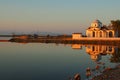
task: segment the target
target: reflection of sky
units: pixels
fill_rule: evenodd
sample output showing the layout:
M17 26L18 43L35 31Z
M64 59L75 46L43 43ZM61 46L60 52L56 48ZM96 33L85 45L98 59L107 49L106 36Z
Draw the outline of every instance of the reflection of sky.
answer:
M70 48L72 47L61 45L57 46L54 44L50 44L32 43L27 44L11 43L0 43L0 60L1 66L0 71L0 75L2 75L2 77L0 77L1 80L7 79L12 80L16 80L21 79L21 80L25 79L34 80L67 80L69 76L73 76L74 74L79 72L81 74L82 78L85 78L85 71L87 67L95 67L96 63L91 60L89 55L85 52L85 48L83 46L82 50L75 50ZM108 66L112 64L109 63L108 55L107 57L105 56L104 58L103 56L101 61L105 62Z

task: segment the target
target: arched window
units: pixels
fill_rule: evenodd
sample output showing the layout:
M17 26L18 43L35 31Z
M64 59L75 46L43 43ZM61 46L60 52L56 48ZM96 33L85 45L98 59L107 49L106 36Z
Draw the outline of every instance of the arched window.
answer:
M109 37L113 37L113 34L111 30L109 33Z

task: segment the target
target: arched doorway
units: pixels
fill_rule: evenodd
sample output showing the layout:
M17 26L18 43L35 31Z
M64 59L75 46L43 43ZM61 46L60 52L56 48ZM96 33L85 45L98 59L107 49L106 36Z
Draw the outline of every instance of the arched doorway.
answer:
M113 37L113 34L111 30L109 33L109 37Z
M93 37L95 37L95 32L93 30Z

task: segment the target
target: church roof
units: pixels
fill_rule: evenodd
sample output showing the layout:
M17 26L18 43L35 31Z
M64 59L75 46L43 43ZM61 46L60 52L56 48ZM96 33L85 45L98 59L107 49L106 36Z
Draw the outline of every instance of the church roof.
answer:
M101 23L100 20L96 20L91 23Z
M100 28L102 29L100 30L110 30L106 27L104 26Z
M95 28L99 27L97 28L100 28L102 27L102 23L98 20L96 20L91 23L91 27Z

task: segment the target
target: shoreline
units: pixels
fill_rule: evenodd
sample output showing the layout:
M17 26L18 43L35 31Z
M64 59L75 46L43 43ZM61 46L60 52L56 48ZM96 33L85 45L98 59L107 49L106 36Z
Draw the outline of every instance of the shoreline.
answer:
M114 68L107 69L104 71L103 72L103 73L99 75L92 78L92 80L120 80L120 64L118 65Z
M91 44L104 45L108 45L119 46L120 44L120 38L83 38L79 39L65 38L61 38L57 37L56 39L56 37L48 38L49 37L45 38L46 37L42 38L24 38L26 39L21 38L17 37L19 38L13 38L8 41L13 42L23 43L21 42L28 43L49 43L64 44Z

